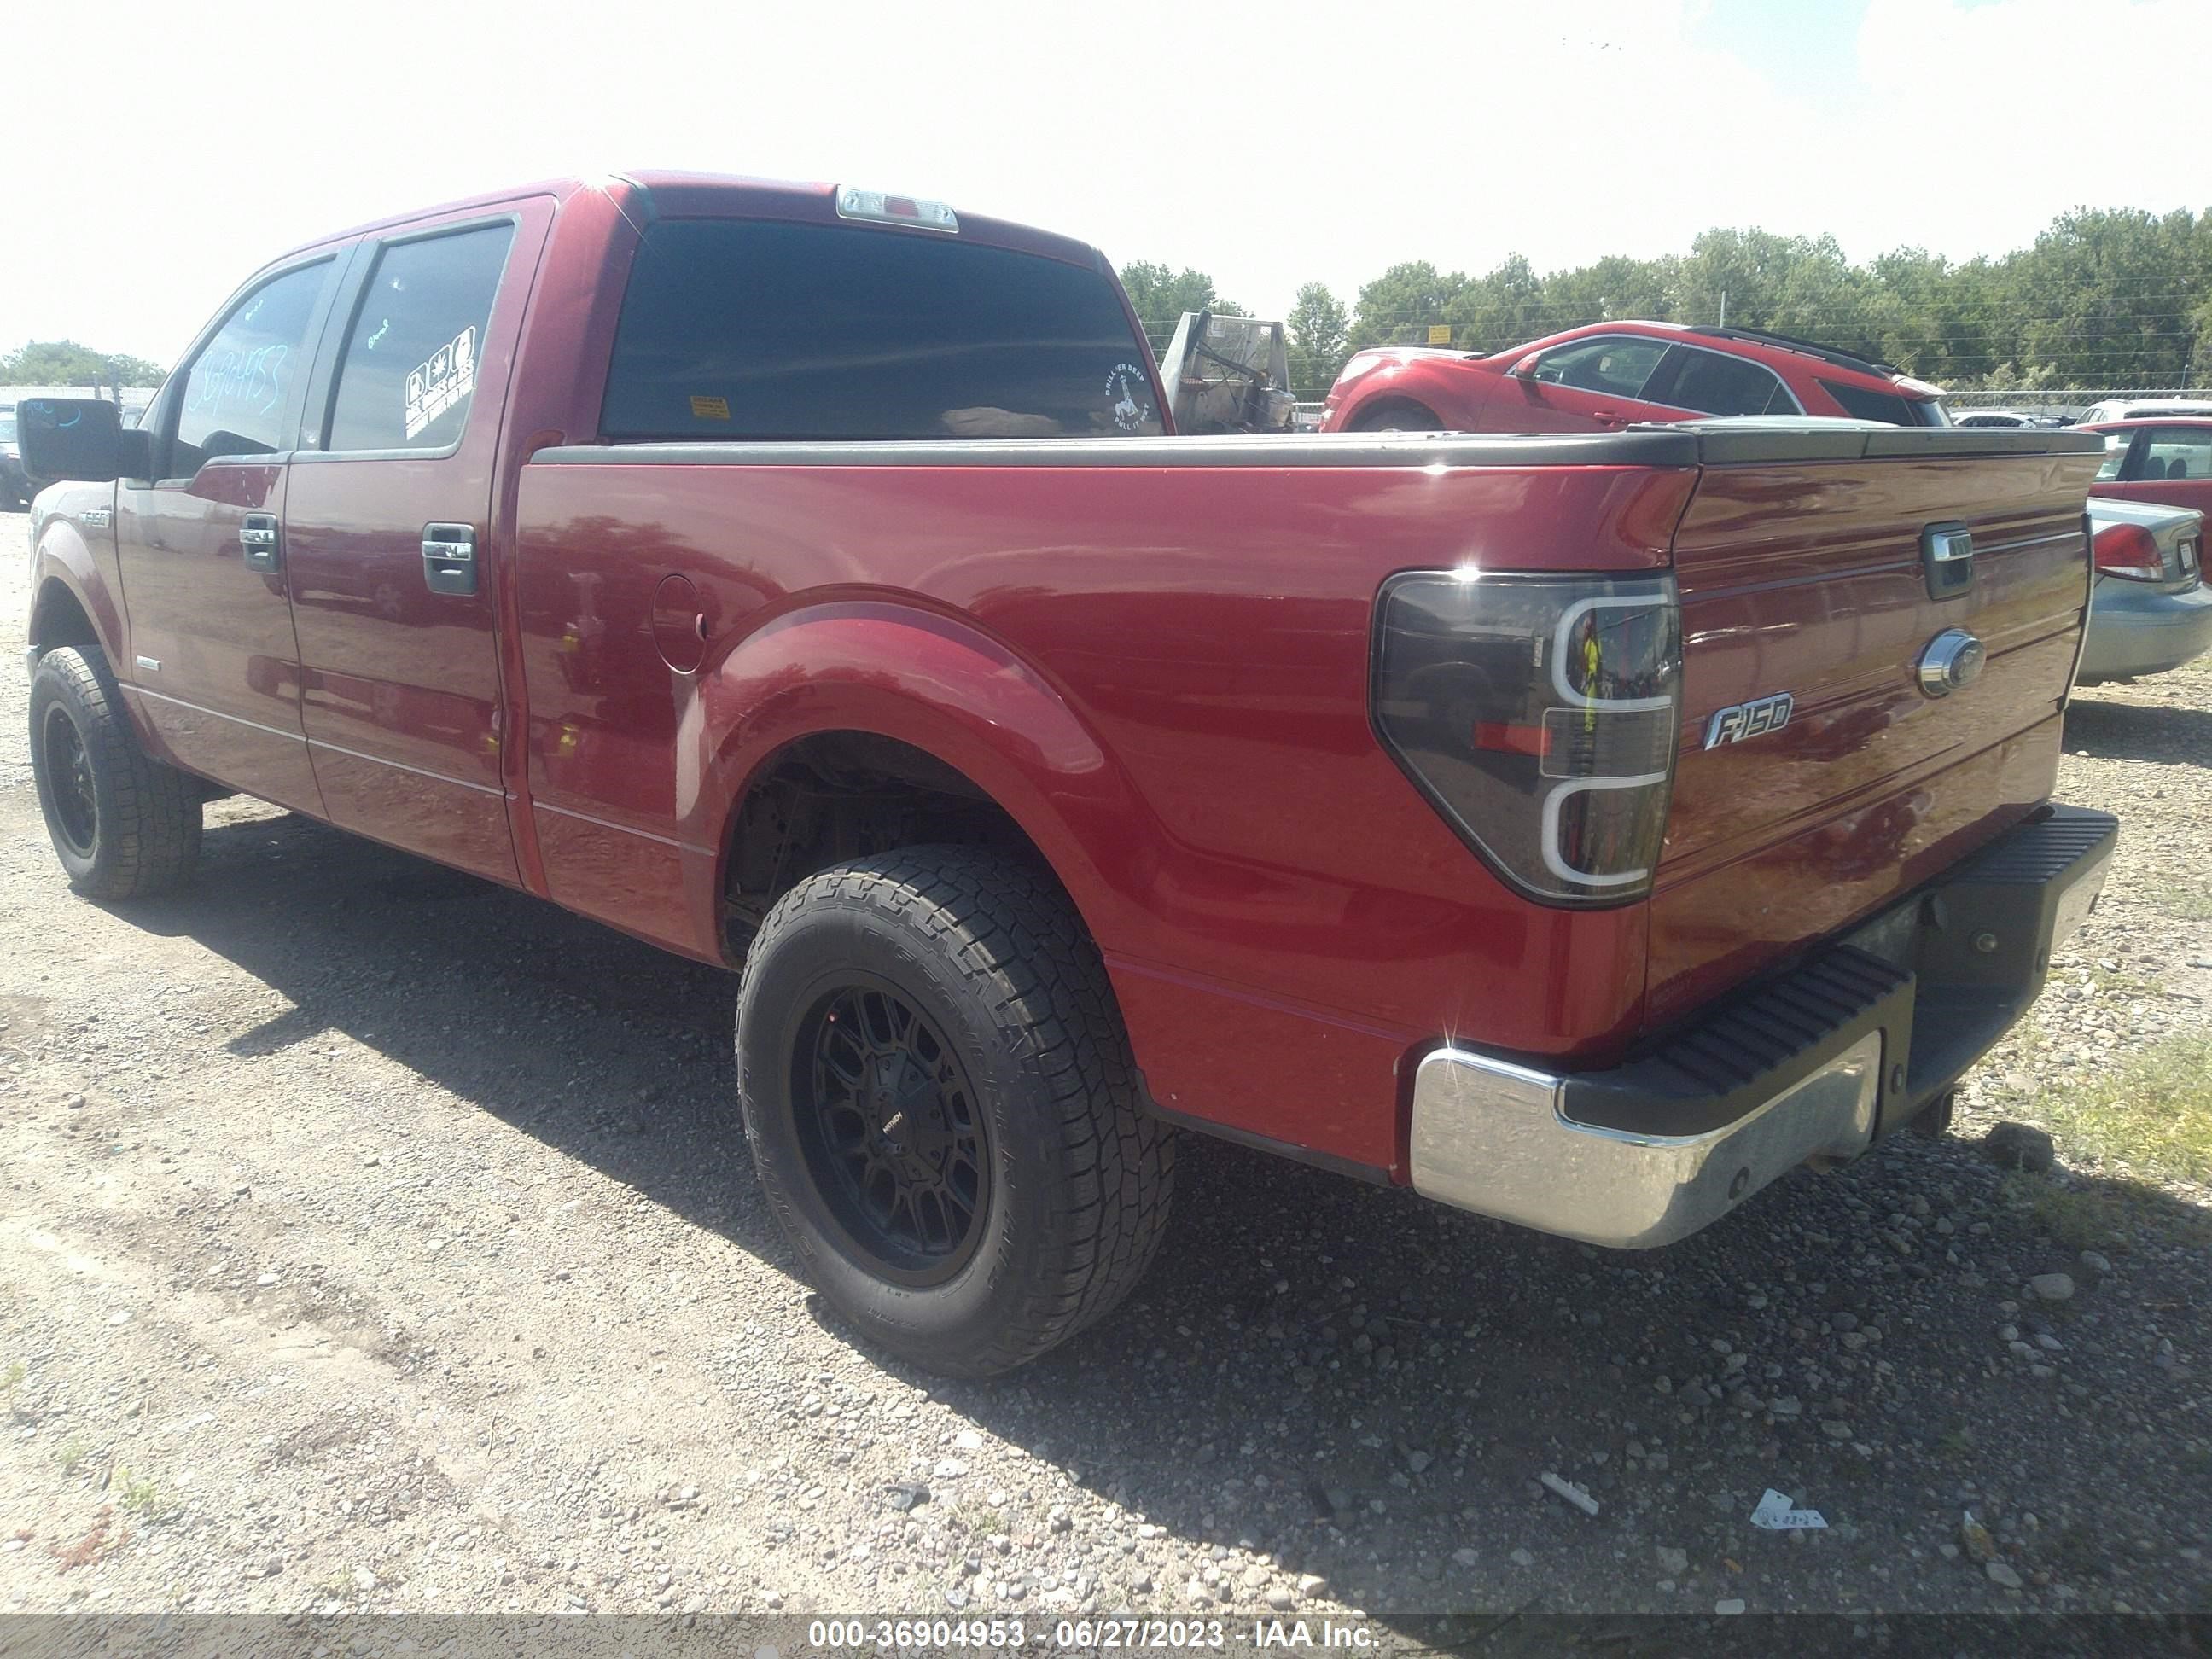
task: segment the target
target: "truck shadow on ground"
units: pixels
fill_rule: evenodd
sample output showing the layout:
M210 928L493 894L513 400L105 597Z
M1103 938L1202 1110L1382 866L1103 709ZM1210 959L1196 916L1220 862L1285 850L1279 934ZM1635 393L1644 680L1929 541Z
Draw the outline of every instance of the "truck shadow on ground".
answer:
M2066 712L2063 742L2069 752L2085 752L2094 757L2212 766L2212 711L2186 708L2101 701L2092 692L2080 695Z
M1766 1607L2007 1606L1994 1586L1936 1558L1935 1540L1955 1536L1962 1481L2000 1503L2032 1462L2045 1540L2136 1534L2144 1497L2172 1479L2173 1437L2149 1431L2188 1385L2151 1364L2156 1341L2205 1357L2197 1245L2123 1255L2130 1294L2161 1307L2147 1315L2106 1296L2000 1313L2030 1274L2069 1267L2087 1234L2060 1242L2008 1201L2003 1178L1971 1148L1909 1137L1834 1176L1794 1176L1700 1237L1656 1255L1607 1253L1526 1233L1212 1141L1186 1139L1176 1216L1160 1263L1123 1311L1024 1372L991 1383L942 1383L888 1364L982 1426L1133 1512L1175 1547L1170 1595L1218 1550L1267 1551L1283 1576L1322 1575L1333 1599L1377 1612L1574 1606L1700 1612L1734 1595ZM289 999L294 1009L230 1043L248 1054L340 1031L787 1272L788 1255L757 1194L733 1108L728 1037L737 981L517 895L288 816L211 827L202 881L184 896L130 908L135 926L198 940ZM1745 1517L1768 1485L1827 1512L1832 1528L1809 1548L1749 1530ZM2124 1197L2142 1237L2202 1238L2205 1214L2148 1189L2081 1188L2080 1203ZM1584 1485L1601 1505L1593 1520L1536 1486L1545 1471ZM1105 1607L1136 1604L1112 1548L1095 1561ZM2027 1361L1992 1334L2008 1319L2062 1346ZM1231 1561L1224 1613L1260 1608ZM1658 1549L1685 1551L1687 1567L1659 1565Z

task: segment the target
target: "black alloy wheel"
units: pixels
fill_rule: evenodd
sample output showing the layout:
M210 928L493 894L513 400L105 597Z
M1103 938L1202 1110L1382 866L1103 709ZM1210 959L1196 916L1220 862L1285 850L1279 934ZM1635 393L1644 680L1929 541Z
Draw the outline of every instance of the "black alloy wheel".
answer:
M89 755L82 732L66 707L53 702L46 708L40 736L43 771L52 792L52 830L76 857L90 859L96 845L99 817L96 792Z
M839 987L822 998L801 1031L792 1067L794 1114L806 1160L833 1218L850 1243L891 1281L920 1287L954 1277L974 1255L990 1199L989 1138L977 1095L958 1056L930 1020L898 990L884 982L871 981Z

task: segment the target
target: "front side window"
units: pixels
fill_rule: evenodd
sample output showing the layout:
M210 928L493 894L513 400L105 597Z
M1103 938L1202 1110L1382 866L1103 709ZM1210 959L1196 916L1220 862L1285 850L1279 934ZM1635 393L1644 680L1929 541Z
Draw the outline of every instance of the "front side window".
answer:
M1777 375L1765 366L1743 358L1683 348L1669 388L1654 394L1668 404L1717 416L1736 416L1796 412L1796 404Z
M1099 270L944 236L846 226L757 221L672 220L647 228L624 298L602 414L602 434L614 440L900 440L1155 435L1162 431L1145 344L1132 329L1112 282Z
M1637 398L1668 348L1665 342L1632 337L1609 337L1564 345L1546 353L1538 360L1534 377L1538 381L1581 390Z
M2139 477L2144 481L2193 479L2200 481L2212 477L2212 428L2166 428L2149 430L2146 439Z
M283 428L298 381L307 370L308 336L331 264L326 259L293 269L269 280L241 301L198 356L184 383L171 453L163 476L191 477L204 462L216 457L267 453L289 447Z
M2105 433L2106 451L2096 477L2096 481L2112 481L2118 479L2129 453L2135 434L2130 431Z
M514 229L504 222L384 246L353 319L335 387L328 451L444 450L459 440L472 399L483 343Z

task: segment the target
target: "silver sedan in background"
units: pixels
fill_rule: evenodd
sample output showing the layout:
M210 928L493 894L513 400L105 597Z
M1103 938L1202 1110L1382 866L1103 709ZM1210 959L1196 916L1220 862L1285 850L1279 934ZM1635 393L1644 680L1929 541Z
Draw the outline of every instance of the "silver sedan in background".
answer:
M2095 496L2088 501L2095 568L2089 622L2078 684L2136 678L2171 671L2212 648L2212 590L2204 587L2201 570L2203 515L2196 510Z

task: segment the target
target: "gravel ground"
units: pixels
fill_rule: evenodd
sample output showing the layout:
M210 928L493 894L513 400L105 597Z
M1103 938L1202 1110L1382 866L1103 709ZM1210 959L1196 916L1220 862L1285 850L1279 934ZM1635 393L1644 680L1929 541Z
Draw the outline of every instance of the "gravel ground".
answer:
M109 911L70 896L46 844L26 757L21 657L0 673L0 1610L404 1611L1143 1611L1750 1610L2207 1609L2206 1193L2063 1157L2058 1193L2100 1201L2093 1244L2023 1197L1977 1143L1998 1118L2030 1119L2075 1076L2203 1023L2212 988L2212 906L2172 899L2176 878L2200 884L2212 732L2212 672L2089 693L2075 714L2062 795L2126 815L2119 869L2025 1033L1975 1075L1951 1141L1904 1137L1835 1176L1793 1176L1705 1235L1658 1255L1598 1253L1195 1139L1164 1259L1121 1316L1000 1383L943 1384L854 1349L799 1282L757 1193L734 1119L727 1041L736 983L524 898L241 800L212 807L203 879L180 899ZM1748 1519L1768 1487L1823 1513L1824 1531L1764 1531ZM1 562L0 637L21 637L23 572ZM1547 1473L1588 1491L1595 1517L1539 1484Z

